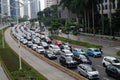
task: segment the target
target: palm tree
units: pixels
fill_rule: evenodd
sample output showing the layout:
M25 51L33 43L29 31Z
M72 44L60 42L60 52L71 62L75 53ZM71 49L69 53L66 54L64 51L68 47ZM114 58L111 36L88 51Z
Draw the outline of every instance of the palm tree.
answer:
M98 3L99 4L101 4L99 6L101 10L101 18L102 30L102 34L104 34L104 21L103 8L103 0L99 0Z
M114 0L109 0L109 20L110 32L111 37L113 32L112 29L112 15L111 11L112 9L112 5L110 5L116 1Z

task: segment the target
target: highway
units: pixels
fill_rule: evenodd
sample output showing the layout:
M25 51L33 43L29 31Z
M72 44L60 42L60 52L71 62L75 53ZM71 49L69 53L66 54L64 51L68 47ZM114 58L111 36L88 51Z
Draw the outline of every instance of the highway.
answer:
M67 74L56 68L45 62L36 56L32 54L32 53L25 49L23 49L25 48L21 46L20 49L21 56L24 61L25 61L31 66L35 69L40 73L42 74L50 80L75 80L75 79ZM19 52L18 45L15 40L11 38L10 31L10 27L5 33L5 39L6 41L13 50L18 54Z

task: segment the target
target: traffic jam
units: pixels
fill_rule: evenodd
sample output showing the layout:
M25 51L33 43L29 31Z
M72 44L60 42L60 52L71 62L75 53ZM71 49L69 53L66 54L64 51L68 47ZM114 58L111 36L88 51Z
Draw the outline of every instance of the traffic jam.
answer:
M120 78L120 60L118 58L110 56L103 56L103 52L98 48L85 48L85 49L80 47L80 46L73 47L73 45L68 43L69 42L63 42L59 40L56 40L49 36L44 34L39 33L34 31L29 28L30 24L30 22L26 22L22 23L18 24L20 25L15 25L12 27L11 28L12 35L21 43L25 45L38 53L38 54L43 55L47 58L54 61L62 66L63 66L69 69L74 71L79 74L91 80L115 80L115 79L119 80Z

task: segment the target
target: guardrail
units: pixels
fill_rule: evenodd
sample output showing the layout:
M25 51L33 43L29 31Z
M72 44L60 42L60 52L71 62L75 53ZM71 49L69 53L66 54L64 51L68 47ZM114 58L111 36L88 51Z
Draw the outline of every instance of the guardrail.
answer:
M68 69L53 61L46 58L42 55L41 55L34 51L30 48L29 48L26 46L22 44L21 45L21 46L28 50L28 51L33 53L33 54L41 59L51 65L57 68L71 76L78 80L88 80L88 79L80 75L79 74ZM16 38L11 34L11 37L17 42L18 42Z

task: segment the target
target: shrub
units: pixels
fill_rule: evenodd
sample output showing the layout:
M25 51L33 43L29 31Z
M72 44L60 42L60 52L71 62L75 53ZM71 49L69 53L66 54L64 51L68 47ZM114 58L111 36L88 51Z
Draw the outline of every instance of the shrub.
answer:
M119 52L118 50L117 55L120 56L120 51Z

